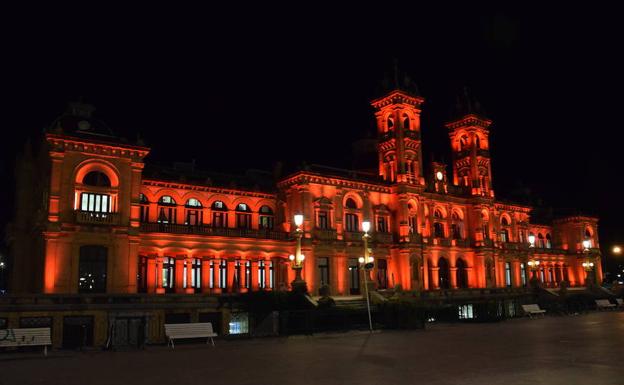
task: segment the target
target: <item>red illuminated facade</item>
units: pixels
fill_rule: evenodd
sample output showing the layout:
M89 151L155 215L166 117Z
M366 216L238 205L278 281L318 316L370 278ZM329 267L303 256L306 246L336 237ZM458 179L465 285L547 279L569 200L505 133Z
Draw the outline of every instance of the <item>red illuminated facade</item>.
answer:
M363 253L361 223L371 221L370 243L375 262L371 276L378 291L399 286L404 290L428 290L527 286L533 273L545 287L559 287L564 280L571 286L584 286L589 273L600 283L602 276L598 247L597 218L582 216L559 218L549 225L530 223L531 207L496 200L493 187L489 143L490 120L476 113L468 113L446 125L453 154L452 175L447 175L447 165L433 162L427 175L423 164L420 119L423 98L398 89L372 102L378 129L378 176L307 169L286 176L266 190L217 186L214 182L162 177L145 173L145 159L151 149L119 141L93 119L89 106L74 104L69 112L58 119L45 136L45 148L18 169L18 200L11 247L14 260L12 292L77 293L227 293L255 290L288 290L294 274L287 257L295 252L293 215L304 214L302 248L304 259L303 276L311 293L328 284L333 295L360 294L361 274L358 259ZM581 263L590 258L595 262L595 269L587 274ZM535 272L530 269L529 259L541 261ZM583 250L582 241L590 240L591 250ZM535 236L534 248L529 245L529 235Z

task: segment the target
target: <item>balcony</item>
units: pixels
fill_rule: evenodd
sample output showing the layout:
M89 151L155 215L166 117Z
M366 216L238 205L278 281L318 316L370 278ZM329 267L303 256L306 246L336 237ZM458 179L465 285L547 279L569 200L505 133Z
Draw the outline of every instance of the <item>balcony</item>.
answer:
M529 247L528 243L505 242L503 242L499 243L503 249L506 250L513 250L526 251L530 248Z
M314 229L313 234L314 238L324 241L332 241L337 239L337 234L336 230L332 229L323 229L318 228Z
M376 232L372 234L372 240L377 243L382 243L386 244L393 243L393 234L391 233L380 232Z
M142 223L139 229L143 232L160 233L186 234L195 235L214 236L237 237L262 239L283 240L285 241L290 239L289 233L266 229L227 228L214 227L202 225L189 225L175 224L153 223Z
M362 241L362 238L364 233L362 232L350 232L346 231L343 233L343 237L345 241Z
M98 212L80 211L76 211L76 223L82 224L105 225L114 225L118 224L119 217L118 213L106 213Z

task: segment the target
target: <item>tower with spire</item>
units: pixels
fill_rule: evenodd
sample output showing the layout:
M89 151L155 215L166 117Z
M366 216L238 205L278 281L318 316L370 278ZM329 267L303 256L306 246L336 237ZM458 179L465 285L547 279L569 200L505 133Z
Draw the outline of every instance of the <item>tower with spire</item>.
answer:
M457 105L457 118L445 125L449 131L453 157L453 183L460 186L464 186L470 189L472 195L489 197L493 198L492 177L489 147L489 128L492 121L486 118L480 104L470 95L466 87L463 94L459 99Z
M379 174L384 181L424 185L421 142L420 119L421 106L424 100L418 93L417 89L407 76L400 78L398 70L395 65L393 85L385 96L372 101L372 105L375 111L378 135Z

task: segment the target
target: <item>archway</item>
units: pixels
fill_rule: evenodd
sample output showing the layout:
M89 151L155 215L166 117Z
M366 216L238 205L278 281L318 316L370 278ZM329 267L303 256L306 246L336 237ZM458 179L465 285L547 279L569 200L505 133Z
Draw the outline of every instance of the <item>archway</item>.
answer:
M459 258L456 263L456 277L457 287L460 288L468 288L468 284L467 265L465 261L463 259Z
M438 262L439 274L439 288L442 289L449 289L450 285L449 274L449 264L446 258L442 257L440 257Z

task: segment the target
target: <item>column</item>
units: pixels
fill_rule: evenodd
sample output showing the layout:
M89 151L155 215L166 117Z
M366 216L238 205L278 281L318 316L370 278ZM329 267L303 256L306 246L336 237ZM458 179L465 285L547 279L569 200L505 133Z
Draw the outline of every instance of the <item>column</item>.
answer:
M209 293L210 291L210 260L206 258L204 258L203 260L202 258L201 271L201 282L202 292L205 293Z
M147 270L147 293L152 293L156 291L157 276L157 266L156 262L157 256L155 255L149 255L147 262L148 263Z
M258 274L258 261L256 260L252 260L251 263L251 287L252 291L258 291L259 289Z
M228 289L228 292L232 293L238 291L238 283L234 282L235 271L236 273L235 261L233 260L227 260L227 283L226 285Z
M468 288L474 288L478 286L477 283L476 279L474 275L474 271L473 267L467 267L465 268L466 272L468 281L467 284L468 284Z
M265 260L265 268L264 266L265 272L265 289L269 290L270 288L270 260Z
M214 258L210 261L213 263L213 275L214 273L213 282L213 287L212 291L214 294L218 294L222 293L222 290L220 286L220 264L221 260L219 258L213 257Z
M156 261L156 293L159 294L164 294L165 290L163 286L163 257L161 256L157 256Z
M429 285L430 290L433 289L438 289L439 287L439 267L431 267L431 277L433 282L430 282Z
M449 270L450 287L453 289L457 289L458 288L457 283L457 267L450 267Z
M184 284L184 261L186 256L178 256L175 260L175 272L174 270L175 278L175 293L183 293L184 291L183 282Z
M189 256L185 259L186 265L186 279L187 285L185 291L185 293L190 294L194 294L195 290L192 286L193 264L192 266L193 259Z

